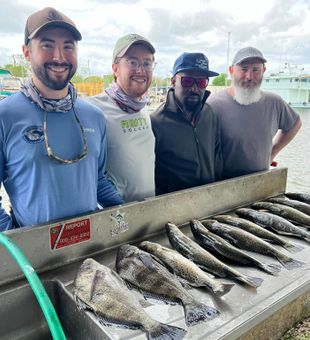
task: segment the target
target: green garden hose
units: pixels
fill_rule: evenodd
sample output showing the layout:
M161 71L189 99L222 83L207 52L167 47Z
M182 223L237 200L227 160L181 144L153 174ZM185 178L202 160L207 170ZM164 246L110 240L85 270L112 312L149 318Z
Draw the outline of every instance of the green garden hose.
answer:
M54 340L67 340L63 330L53 305L33 267L31 265L23 253L15 243L8 237L2 232L0 232L0 243L5 247L24 273L38 301L43 312Z

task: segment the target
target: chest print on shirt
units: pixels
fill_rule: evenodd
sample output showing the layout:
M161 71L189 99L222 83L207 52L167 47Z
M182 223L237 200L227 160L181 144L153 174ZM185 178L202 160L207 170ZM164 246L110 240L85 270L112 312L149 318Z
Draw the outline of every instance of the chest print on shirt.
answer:
M35 144L44 141L44 134L43 127L41 126L31 126L24 129L24 131L22 133L23 139L28 143Z
M124 133L131 132L135 132L148 129L149 127L146 119L144 118L136 118L134 119L126 119L121 121L121 127Z

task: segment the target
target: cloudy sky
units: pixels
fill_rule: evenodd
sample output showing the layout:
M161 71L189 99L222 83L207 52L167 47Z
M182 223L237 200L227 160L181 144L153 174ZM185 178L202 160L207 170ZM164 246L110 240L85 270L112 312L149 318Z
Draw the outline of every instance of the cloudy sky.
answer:
M0 65L14 62L12 57L21 53L24 27L27 17L33 12L47 6L55 7L73 19L81 32L83 39L79 46L79 56L80 72L101 75L111 73L111 57L114 44L119 37L128 33L138 33L149 38L157 50L156 57L157 65L154 75L169 76L175 59L183 52L204 52L210 60L210 68L215 71L226 72L227 61L231 62L233 56L238 49L250 45L260 48L268 61L267 66L269 70L277 71L285 62L310 71L310 0L262 0L258 1L244 0L120 0L56 0L52 1L38 0L18 0L12 1L0 0L1 9L0 14L1 37L0 42Z

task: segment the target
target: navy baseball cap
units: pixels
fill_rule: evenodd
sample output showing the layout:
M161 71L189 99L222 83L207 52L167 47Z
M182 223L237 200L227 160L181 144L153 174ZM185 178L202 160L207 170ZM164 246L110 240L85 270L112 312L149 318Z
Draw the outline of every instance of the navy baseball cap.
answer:
M191 70L200 72L208 77L218 76L220 74L219 73L212 71L209 70L209 61L207 57L202 53L189 53L185 52L179 56L176 60L174 64L172 72L173 76L174 76L178 73L183 71L187 71Z

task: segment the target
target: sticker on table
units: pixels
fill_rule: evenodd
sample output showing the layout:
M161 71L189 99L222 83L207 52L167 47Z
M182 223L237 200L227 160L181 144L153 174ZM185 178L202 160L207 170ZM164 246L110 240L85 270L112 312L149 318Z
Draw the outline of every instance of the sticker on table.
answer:
M51 250L61 249L61 248L82 242L90 240L90 218L79 220L64 224L57 225L50 228L50 242Z
M113 214L110 215L110 219L115 222L113 229L111 231L111 235L114 236L127 231L129 227L128 223L126 223L124 218L125 214L124 211L122 214L118 209L114 216L113 215Z

